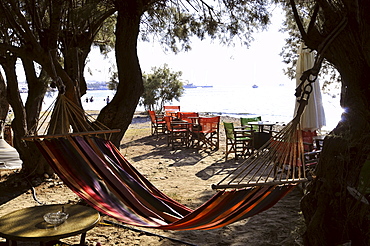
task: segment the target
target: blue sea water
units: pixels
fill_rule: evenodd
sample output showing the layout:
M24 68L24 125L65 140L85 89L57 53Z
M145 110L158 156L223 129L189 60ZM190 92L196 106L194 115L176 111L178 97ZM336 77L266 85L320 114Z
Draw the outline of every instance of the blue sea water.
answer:
M200 87L194 88L187 88L179 101L173 101L171 105L180 105L182 111L191 111L224 115L239 117L247 115L253 116L257 116L261 115L263 120L275 122L288 122L292 120L294 112L295 102L296 100L294 95L295 89L294 85L275 85L269 86L260 84L258 88L252 88L252 86L216 86L204 88ZM108 90L88 90L86 95L82 99L83 106L85 110L101 110L106 104L106 99L108 95L111 100L114 96L114 91ZM328 95L322 94L327 124L324 129L329 130L333 129L340 119L342 110L339 104L339 97L334 98ZM57 94L55 93L45 98L43 106L44 111L54 101ZM144 111L143 106L138 106L136 111ZM26 93L22 93L22 99L26 99ZM89 101L92 96L93 102Z

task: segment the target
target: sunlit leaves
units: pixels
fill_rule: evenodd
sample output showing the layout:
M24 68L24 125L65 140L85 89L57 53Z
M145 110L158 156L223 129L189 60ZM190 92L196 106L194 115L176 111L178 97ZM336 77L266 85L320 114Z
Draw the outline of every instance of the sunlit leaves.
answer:
M170 69L167 64L164 64L163 67L152 67L152 73L143 75L144 87L144 92L140 100L140 104L143 105L146 109L155 110L161 109L165 103L170 102L173 100L179 100L184 91L183 84L180 79L182 75L182 71L175 72Z
M297 24L295 21L290 4L282 4L284 10L286 14L286 17L282 31L287 32L289 35L280 55L283 57L283 61L288 65L284 70L285 74L291 79L295 79L296 64L298 57L297 51L302 40L302 37L298 29ZM296 1L298 14L299 12L300 20L304 27L307 34L309 35L314 32L308 28L315 29L316 33L322 33L323 29L324 17L320 14L313 20L313 15L316 1ZM337 89L339 87L340 77L334 66L325 60L324 59L319 75L322 88L325 93L332 93L331 88ZM339 1L334 1L332 10L337 11L341 4L337 3Z
M254 0L245 0L213 1L209 0L201 1L177 1L176 4L171 1L159 1L151 5L145 13L142 19L141 30L141 38L146 41L152 39L158 40L166 48L167 47L175 53L184 50L189 50L192 36L202 39L208 38L217 39L224 44L230 44L238 40L244 44L248 45L252 39L252 35L255 30L262 29L269 23L269 11L270 1Z

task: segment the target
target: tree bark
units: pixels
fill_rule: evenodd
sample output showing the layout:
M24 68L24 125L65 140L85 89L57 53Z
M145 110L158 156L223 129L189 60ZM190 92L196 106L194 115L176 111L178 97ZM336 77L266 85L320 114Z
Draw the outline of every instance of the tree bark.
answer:
M140 20L142 14L143 8L140 1L116 1L115 4L118 11L116 29L116 43L115 48L119 82L115 96L108 105L104 107L99 115L97 120L101 122L112 129L121 129L121 132L114 134L111 139L114 144L119 147L121 139L131 122L140 97L144 90L143 86L142 75L137 54L137 40L139 32Z
M37 77L36 72L33 61L23 57L22 62L25 73L28 86L28 95L27 100L25 106L26 114L27 130L31 130L32 127L35 126L39 117L42 106L43 99L47 89L48 85L48 79L49 77L45 74L44 70L42 70L39 77Z
M6 122L5 121L5 120L8 114L9 108L9 104L6 98L6 86L5 81L0 71L0 121ZM0 125L0 131L1 129L2 131L1 127Z
M370 153L370 89L369 85L370 73L370 60L366 51L370 48L368 23L359 23L349 16L347 25L329 46L327 52L323 54L331 63L335 65L342 77L342 89L341 105L345 110L341 121L337 126L325 139L323 149L317 169L315 178L308 187L308 192L302 200L301 205L307 228L304 237L305 245L338 245L349 241L354 245L370 245L370 213L368 201L363 197L356 197L352 191L358 188L360 172ZM368 13L368 6L364 7L361 12ZM333 29L338 21L327 27ZM317 50L319 47L309 47Z

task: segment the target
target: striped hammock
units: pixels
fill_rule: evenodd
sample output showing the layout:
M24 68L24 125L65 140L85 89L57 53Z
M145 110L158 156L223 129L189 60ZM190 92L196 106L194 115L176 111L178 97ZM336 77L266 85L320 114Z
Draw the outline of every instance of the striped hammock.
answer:
M110 141L95 137L69 136L34 141L60 178L80 197L97 210L120 221L131 225L169 230L204 230L215 229L252 216L271 207L290 191L294 188L294 185L287 185L259 186L236 190L226 191L218 191L212 198L197 209L193 210L173 200L158 190L125 159L118 150Z
M83 126L87 127L85 132L71 133L50 132L50 127L46 135L37 136L38 129L35 135L23 139L33 141L38 147L48 162L65 184L80 197L97 210L124 223L137 226L156 228L166 230L206 230L215 229L252 216L269 208L275 204L295 187L297 183L305 181L303 159L303 146L298 129L299 120L294 119L285 129L275 136L231 174L212 187L218 190L216 194L197 209L193 210L168 197L157 189L121 155L120 151L109 141L92 135L115 132L112 130L106 130L90 131L90 126L98 126L96 122L86 123L87 118L81 117L81 113L73 111L79 108L74 107L65 96L60 96L57 105L62 103L62 113L57 113L57 109L53 109L54 116L61 115L69 120L64 129L81 129L81 125L72 125L73 119L84 122ZM52 119L56 124L64 121L59 119Z

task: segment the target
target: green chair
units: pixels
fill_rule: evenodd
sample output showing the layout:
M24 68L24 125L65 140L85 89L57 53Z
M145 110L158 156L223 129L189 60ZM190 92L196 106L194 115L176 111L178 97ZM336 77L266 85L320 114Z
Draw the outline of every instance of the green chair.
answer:
M242 126L249 126L248 122L255 122L262 121L262 120L261 116L256 116L258 117L245 118L241 117L240 120L241 127ZM259 127L256 125L252 127L252 130L257 131Z
M261 115L256 117L246 118L240 118L240 122L241 124L245 129L249 129L254 131L254 139L253 146L255 149L259 149L261 147L272 137L272 133L274 132L272 128L272 125L260 126L262 125L252 125L248 124L251 122L255 122L262 121Z
M226 161L230 153L234 153L235 155L235 159L238 159L239 157L243 157L251 155L253 151L253 130L248 130L240 128L234 128L234 124L233 123L229 123L223 122L226 138L226 151L225 153L226 157Z

